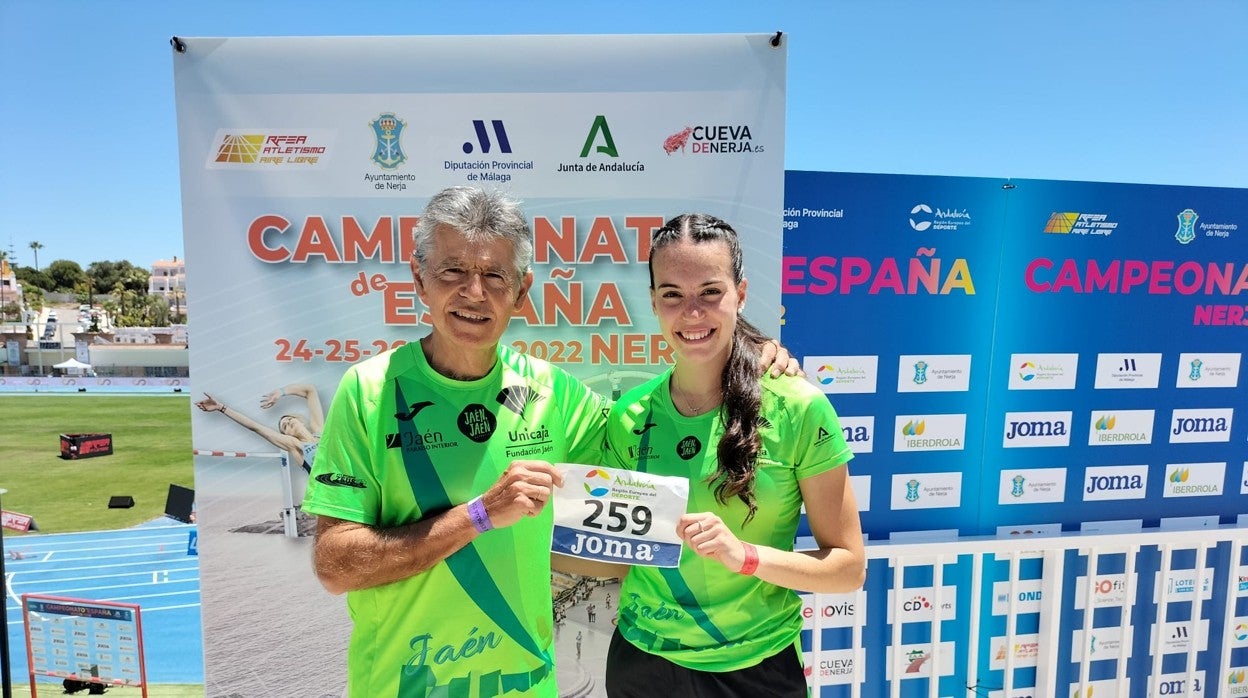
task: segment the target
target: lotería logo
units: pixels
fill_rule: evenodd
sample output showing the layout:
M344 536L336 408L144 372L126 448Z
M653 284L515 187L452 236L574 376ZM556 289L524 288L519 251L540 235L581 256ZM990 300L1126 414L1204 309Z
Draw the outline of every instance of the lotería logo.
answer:
M1175 240L1184 245L1191 243L1195 239L1196 235L1194 228L1196 222L1200 216L1193 209L1187 208L1178 214L1179 227L1175 235Z
M476 137L476 143L465 141L462 145L462 149L465 154L472 154L477 147L482 154L489 154L494 144L490 139L490 135L484 120L471 120ZM495 119L490 121L498 148L501 153L508 154L513 152L502 120Z
M408 159L401 146L401 136L406 124L393 113L382 113L375 121L369 123L374 133L375 139L375 144L372 161L382 168L388 170L395 169Z
M583 487L588 494L593 497L600 498L608 496L611 491L611 477L605 470L596 468L588 471L584 477Z
M924 361L919 361L914 364L914 374L912 381L916 384L921 385L927 382L927 371L929 364Z

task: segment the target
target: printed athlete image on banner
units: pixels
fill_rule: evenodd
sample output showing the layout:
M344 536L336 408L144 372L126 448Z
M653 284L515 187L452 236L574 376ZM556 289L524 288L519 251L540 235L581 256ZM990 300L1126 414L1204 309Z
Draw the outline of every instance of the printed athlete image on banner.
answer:
M416 341L430 333L431 311L419 299L412 270L413 231L429 198L452 185L486 188L520 201L533 237L532 284L502 337L498 355L555 367L607 398L664 371L672 357L650 309L647 268L651 233L679 212L704 211L732 222L745 244L751 299L748 318L770 336L779 333L786 46L767 35L179 38L172 55L177 105L188 295L195 298L194 340L188 347L200 408L192 411L207 692L211 695L342 694L353 622L342 599L326 593L311 570L311 534L325 510L312 495L303 512L304 491L336 494L323 507L377 495L379 488L360 474L321 472L334 458L320 427L335 414L341 378L356 363L418 362ZM430 455L450 506L466 504L514 459L543 458L541 429L565 429L567 424L522 421L512 413L527 406L486 395L460 422L445 398L414 398L393 412L410 418L370 435L388 463ZM489 628L421 625L383 639L386 661L418 663L488 638ZM537 655L551 652L554 587L545 599L525 591L525 622ZM437 467L470 451L487 454L480 478L463 480ZM529 520L531 552L549 562L549 515ZM505 535L492 531L479 546L492 555ZM387 477L387 490L414 490L402 476ZM440 666L429 675L439 682L455 674ZM551 408L540 405L524 412L531 417ZM488 653L471 671L487 671ZM440 564L429 577L451 574Z
M565 487L554 489L554 528L552 551L585 559L657 567L675 567L679 565L683 544L676 531L677 520L687 511L689 480L682 477L658 476L643 472L573 464L557 464L564 471Z

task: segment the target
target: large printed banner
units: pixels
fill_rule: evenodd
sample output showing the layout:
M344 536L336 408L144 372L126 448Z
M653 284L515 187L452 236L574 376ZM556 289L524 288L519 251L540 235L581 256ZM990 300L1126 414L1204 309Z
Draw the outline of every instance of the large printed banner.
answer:
M1243 354L1248 340L1248 198L1243 191L1208 188L993 179L789 172L786 177L783 341L802 359L809 377L835 404L856 457L851 464L865 530L873 540L941 539L971 535L1023 535L1209 527L1248 522L1248 420L1245 416ZM1241 684L1243 672L1218 675L1223 650L1241 668L1248 639L1248 606L1238 597L1233 619L1218 614L1229 594L1244 594L1248 581L1239 560L1219 549L1199 564L1192 549L1175 552L1176 571L1164 577L1156 548L1142 552L1129 572L1124 554L1104 555L1094 573L1071 551L1060 570L1035 558L1022 561L1022 580L1011 588L1005 558L985 566L985 605L972 610L966 583L934 589L931 569L909 569L899 582L886 564L871 565L861 608L851 596L808 599L808 648L816 695L846 697L854 660L846 627L863 624L864 695L883 695L891 688L882 677L900 675L903 696L926 695L934 676L941 695L966 692L965 666L975 663L982 686L1002 687L1007 655L1014 654L1016 696L1036 694L1038 670L1053 667L1054 695L1074 695L1083 651L1114 658L1123 646L1131 685L1147 685L1154 655L1166 654L1157 695L1201 695L1205 681ZM1096 694L1112 690L1113 662L1094 662ZM1199 655L1190 691L1177 661L1194 643ZM948 559L944 580L973 578L969 559ZM941 618L942 666L933 666L930 619ZM1122 637L1117 613L1129 613L1133 637ZM1190 603L1198 589L1208 604L1198 618ZM1088 598L1096 612L1085 637L1083 619ZM1008 648L1004 639L1011 621L1019 634ZM891 624L901 622L900 645L894 647Z
M783 341L801 358L812 382L830 395L855 451L854 475L870 479L859 489L865 529L873 539L933 531L962 535L1133 530L1148 526L1232 524L1248 506L1248 422L1243 413L1243 353L1248 344L1248 233L1248 195L1229 189L1023 180L789 172L786 181Z
M197 454L196 470L208 694L276 695L330 688L345 685L346 618L340 600L325 596L310 573L307 542L242 531L273 530L285 487L299 502L305 481L299 467L285 483L272 433L283 414L305 417L314 429L346 366L423 336L429 330L410 275L411 233L427 197L448 185L473 185L501 189L523 200L535 236L535 282L528 302L504 338L520 349L563 366L605 394L628 387L661 370L671 357L650 311L646 268L650 232L676 213L704 210L730 221L743 237L750 285L749 317L767 331L779 331L785 53L764 35L674 36L604 36L182 39L173 42L189 295L196 307L190 362L197 389L229 412L195 412L192 425ZM313 450L288 453L294 467L315 456Z

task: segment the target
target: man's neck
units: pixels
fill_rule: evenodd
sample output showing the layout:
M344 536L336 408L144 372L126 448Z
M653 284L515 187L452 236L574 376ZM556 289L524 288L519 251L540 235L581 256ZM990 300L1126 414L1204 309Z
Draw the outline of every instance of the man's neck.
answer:
M431 333L420 340L421 348L428 364L434 371L443 376L458 381L468 381L480 379L491 371L497 359L497 345L487 350L476 352L442 350L437 337Z

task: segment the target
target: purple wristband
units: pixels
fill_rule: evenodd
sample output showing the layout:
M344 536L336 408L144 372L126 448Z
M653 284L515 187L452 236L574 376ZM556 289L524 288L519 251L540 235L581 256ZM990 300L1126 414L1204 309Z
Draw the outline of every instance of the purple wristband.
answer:
M473 526L478 533L483 533L493 528L481 496L479 496L468 503L468 513Z

